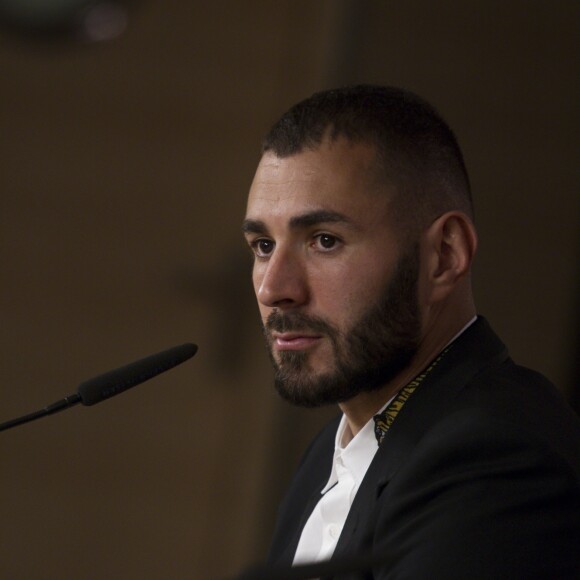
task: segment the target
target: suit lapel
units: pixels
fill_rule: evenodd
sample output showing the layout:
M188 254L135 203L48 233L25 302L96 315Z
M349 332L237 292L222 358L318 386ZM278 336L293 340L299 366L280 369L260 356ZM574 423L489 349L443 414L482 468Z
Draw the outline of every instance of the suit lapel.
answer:
M373 526L365 523L374 519L377 502L382 492L428 429L437 421L441 413L452 400L471 380L481 370L500 364L508 358L507 350L501 341L490 328L486 320L479 316L477 321L460 336L423 385L420 386L407 402L397 417L370 465L352 505L333 557L368 549L372 540L363 534L372 534Z
M269 562L284 565L290 565L293 561L302 530L311 513L321 497L320 493L327 483L331 468L334 449L335 434L340 420L340 415L319 434L305 454L303 462L298 469L287 494L279 510L278 519L269 555Z

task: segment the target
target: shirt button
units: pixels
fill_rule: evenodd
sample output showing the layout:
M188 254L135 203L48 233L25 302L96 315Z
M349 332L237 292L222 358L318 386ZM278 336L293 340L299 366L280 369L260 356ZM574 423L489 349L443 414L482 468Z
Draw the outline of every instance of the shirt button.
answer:
M329 527L329 532L330 536L334 539L337 539L339 535L339 527L335 524L331 524Z

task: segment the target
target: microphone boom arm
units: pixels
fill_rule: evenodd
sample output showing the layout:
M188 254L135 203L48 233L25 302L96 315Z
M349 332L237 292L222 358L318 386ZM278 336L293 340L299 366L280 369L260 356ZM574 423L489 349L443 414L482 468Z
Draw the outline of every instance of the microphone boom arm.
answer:
M37 411L8 421L0 424L0 431L6 430L17 426L66 409L75 405L81 402L80 394L76 393L47 406L43 409Z
M77 392L49 405L43 409L0 424L0 432L11 428L69 408L79 403L88 407L120 393L178 365L192 357L197 351L197 344L187 343L147 357L79 384Z

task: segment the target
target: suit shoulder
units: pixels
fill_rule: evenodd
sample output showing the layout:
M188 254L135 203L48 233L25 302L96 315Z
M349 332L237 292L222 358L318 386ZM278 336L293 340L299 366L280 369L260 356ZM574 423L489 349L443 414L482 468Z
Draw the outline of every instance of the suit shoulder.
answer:
M532 442L540 442L573 459L576 464L580 464L580 419L568 404L555 386L543 375L533 370L517 365L509 360L498 367L479 373L462 391L450 405L448 411L455 415L453 421L462 423L466 429L474 431L479 427L481 432L499 431L499 433L517 435ZM460 416L466 418L462 422Z

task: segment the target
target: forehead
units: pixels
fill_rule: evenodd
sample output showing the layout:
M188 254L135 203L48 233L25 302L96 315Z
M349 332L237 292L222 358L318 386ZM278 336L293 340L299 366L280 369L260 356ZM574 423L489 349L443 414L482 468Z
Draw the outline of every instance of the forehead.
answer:
M374 148L369 144L351 143L343 139L330 142L325 141L314 150L306 150L292 156L281 158L270 152L265 153L259 164L249 193L246 218L266 221L276 218L289 218L310 211L334 211L348 216L356 221L373 220L385 214L390 197L387 185L379 179L379 171Z

